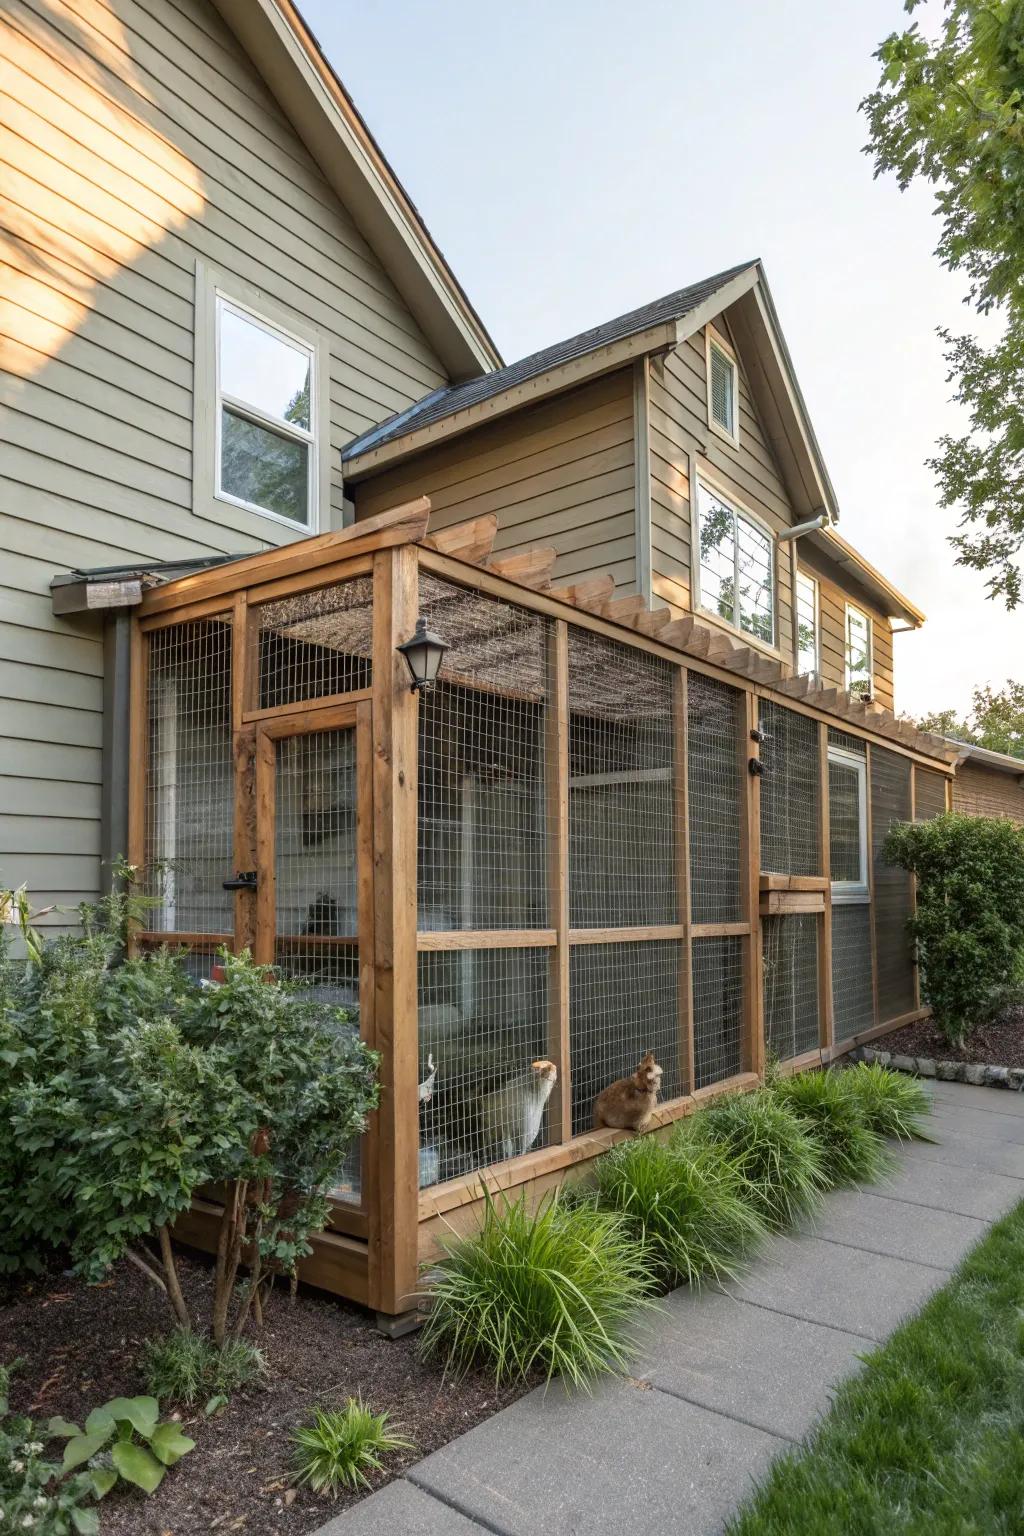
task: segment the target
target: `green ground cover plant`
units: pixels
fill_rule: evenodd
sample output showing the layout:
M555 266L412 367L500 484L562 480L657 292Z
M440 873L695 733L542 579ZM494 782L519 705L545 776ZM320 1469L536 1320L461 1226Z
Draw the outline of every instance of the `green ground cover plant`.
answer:
M783 1230L819 1203L828 1181L822 1149L812 1129L768 1088L748 1094L731 1095L682 1123L674 1133L672 1145L683 1148L691 1138L718 1146L744 1181L751 1204L770 1230Z
M831 1536L837 1532L856 1532L860 1536L932 1536L933 1532L1005 1536L1020 1531L1024 1458L1024 1202L993 1228L962 1264L952 1280L868 1359L862 1372L840 1387L832 1408L805 1446L778 1459L760 1488L728 1526L729 1536Z
M878 1135L905 1141L916 1139L929 1139L926 1126L927 1118L931 1111L931 1099L928 1091L919 1080L909 1075L888 1070L876 1062L857 1064L839 1074L843 1087L858 1100L867 1123Z
M267 1364L262 1351L245 1339L228 1339L220 1349L207 1336L178 1328L169 1334L147 1340L143 1346L141 1368L146 1385L154 1397L187 1407L205 1403L209 1412L224 1404L240 1388L262 1380L267 1375Z
M870 1126L862 1097L851 1091L844 1079L850 1074L827 1071L814 1071L779 1079L770 1091L778 1102L786 1106L811 1129L821 1153L823 1171L830 1187L875 1182L884 1173L890 1162L882 1137Z
M401 1450L414 1449L413 1442L403 1437L391 1423L388 1413L375 1413L358 1398L350 1398L344 1410L317 1409L310 1424L298 1427L292 1434L292 1463L297 1485L308 1484L315 1492L336 1494L345 1489L356 1489L369 1484L369 1473L381 1470L383 1457Z

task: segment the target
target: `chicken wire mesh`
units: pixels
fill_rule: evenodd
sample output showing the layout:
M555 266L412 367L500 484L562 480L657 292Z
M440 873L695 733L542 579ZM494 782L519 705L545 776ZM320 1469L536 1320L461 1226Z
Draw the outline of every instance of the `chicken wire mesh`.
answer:
M819 827L819 741L816 721L770 701L760 701L759 724L764 738L760 750L761 769L760 790L761 870L770 872L801 875L821 874Z
M931 819L946 812L946 780L944 775L934 771L915 766L915 820L920 821Z
M162 932L229 933L233 926L232 898L221 884L232 871L234 785L231 714L231 621L225 616L171 625L153 632L149 641L148 696L148 755L146 775L145 893L159 903L146 918L151 929Z
M913 911L913 883L910 873L890 863L884 857L885 837L891 825L910 820L910 760L885 749L872 747L870 759L872 851L873 857L873 909L879 1022L885 1022L913 1010L916 1005L915 978L910 940L905 926Z
M874 1014L870 927L871 913L868 904L846 904L832 907L832 956L833 1038L837 1043L873 1026Z
M542 616L423 573L420 588L420 613L448 645L435 686L421 698L419 732L418 898L420 930L545 928L548 914L547 875L546 718L549 689L549 623Z
M646 1051L652 1051L663 1070L662 1099L669 1100L687 1091L681 1064L683 1051L679 968L683 947L675 940L572 945L570 952L570 1049L573 1135L592 1129L594 1099L607 1085L634 1073Z
M695 938L692 947L692 1005L694 1040L695 1088L702 1088L743 1071L743 1056L744 939L738 936Z
M743 814L742 693L693 671L687 678L687 750L692 922L699 923L738 921L742 916L742 894L745 871L741 866L741 830Z
M372 676L372 577L360 576L309 592L297 594L252 607L251 642L255 652L255 672L258 679L258 707L266 709L310 699L319 699L370 687Z
M672 692L675 668L637 649L571 625L568 642L569 750L569 872L570 922L573 927L621 927L675 923L679 920L675 865Z
M820 1043L820 1020L818 974L818 917L814 914L792 914L765 917L762 921L764 1020L767 1049L781 1062L817 1048Z
M548 1040L550 951L544 948L470 949L420 952L418 960L419 1098L420 1129L419 1180L421 1188L445 1181L548 1144L549 1096L558 1090L550 1071Z

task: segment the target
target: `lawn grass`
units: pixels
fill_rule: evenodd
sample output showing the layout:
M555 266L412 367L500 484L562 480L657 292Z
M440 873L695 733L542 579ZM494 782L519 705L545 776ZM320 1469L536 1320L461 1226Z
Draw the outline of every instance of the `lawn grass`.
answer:
M832 1408L805 1445L778 1460L751 1499L726 1527L731 1536L945 1536L1004 1536L1024 1530L1024 1201L994 1227L962 1264L951 1281L869 1358L862 1372L840 1388Z

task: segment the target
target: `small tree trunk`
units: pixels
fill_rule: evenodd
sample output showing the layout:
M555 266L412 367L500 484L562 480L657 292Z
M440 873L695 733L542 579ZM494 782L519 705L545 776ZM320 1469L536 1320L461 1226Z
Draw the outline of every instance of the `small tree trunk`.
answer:
M238 1270L244 1234L244 1220L247 1185L245 1181L236 1181L224 1206L218 1242L212 1324L212 1335L215 1344L220 1348L226 1340L229 1310Z
M187 1332L191 1332L192 1328L191 1318L181 1289L168 1228L165 1224L159 1228L158 1233L161 1255L166 1281L167 1292L174 1312L182 1329Z

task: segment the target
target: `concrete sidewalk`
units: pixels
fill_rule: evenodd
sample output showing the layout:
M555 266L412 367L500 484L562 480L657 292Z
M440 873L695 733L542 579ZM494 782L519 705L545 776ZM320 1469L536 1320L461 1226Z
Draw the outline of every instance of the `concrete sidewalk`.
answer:
M589 1397L553 1388L532 1393L409 1469L405 1476L327 1524L317 1536L479 1536L620 1536L624 1530L639 1529L690 1536L717 1531L781 1449L801 1439L830 1401L831 1389L903 1319L918 1309L996 1219L1024 1197L1024 1095L939 1081L933 1088L935 1145L916 1143L898 1150L898 1168L884 1185L830 1195L815 1221L794 1236L774 1239L738 1281L723 1290L675 1291L649 1325L634 1377L611 1380Z

